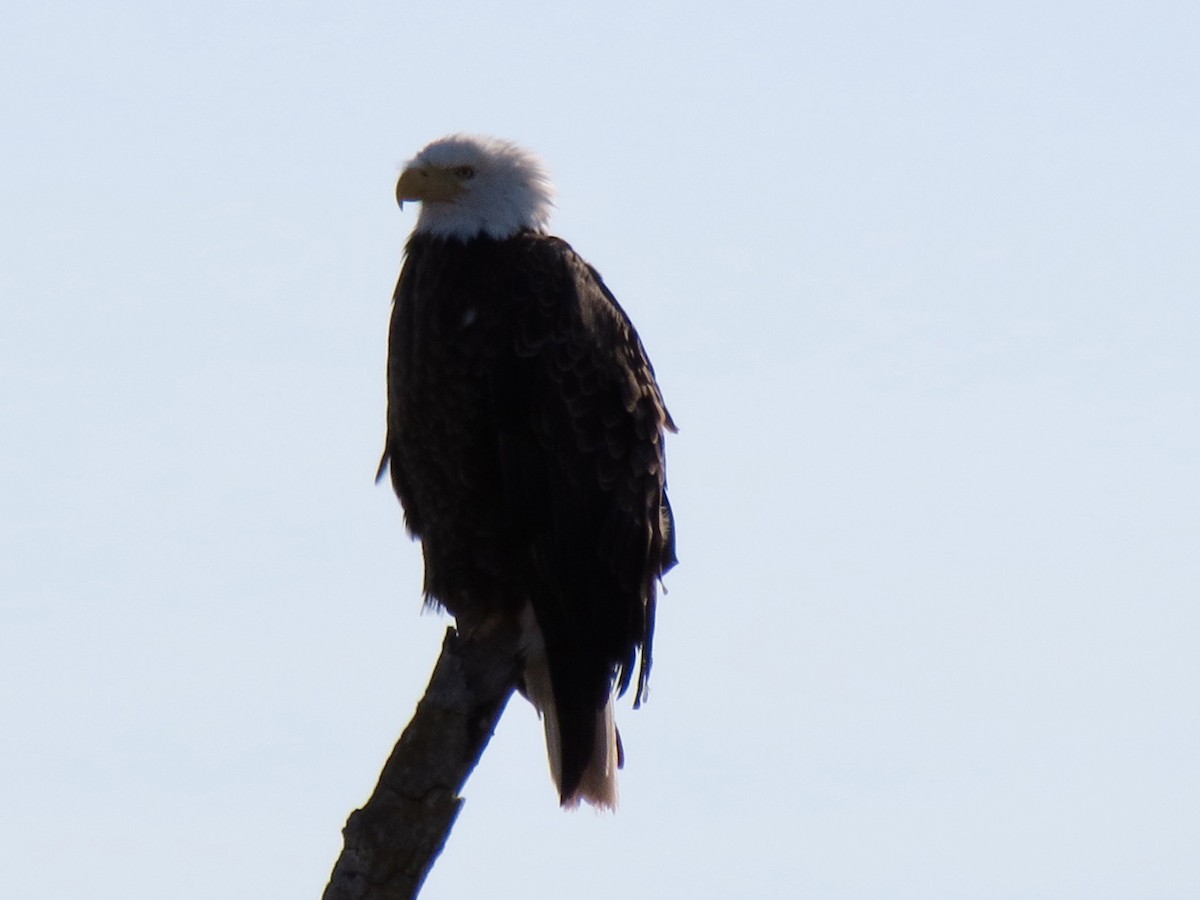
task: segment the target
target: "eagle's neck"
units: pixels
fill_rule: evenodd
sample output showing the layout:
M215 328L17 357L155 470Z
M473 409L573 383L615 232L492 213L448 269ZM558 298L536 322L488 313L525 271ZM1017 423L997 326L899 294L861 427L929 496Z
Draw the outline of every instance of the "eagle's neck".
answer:
M481 176L464 194L450 202L422 202L415 233L467 241L480 235L502 240L526 231L543 232L546 228L552 208L552 199L548 184L501 178L489 181Z

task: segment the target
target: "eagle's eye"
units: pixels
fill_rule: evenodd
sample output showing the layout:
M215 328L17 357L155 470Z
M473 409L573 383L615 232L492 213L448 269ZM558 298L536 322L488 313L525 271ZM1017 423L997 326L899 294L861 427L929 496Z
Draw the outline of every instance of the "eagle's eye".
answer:
M474 167L465 165L457 167L453 170L453 174L458 178L465 181L474 178L476 173Z

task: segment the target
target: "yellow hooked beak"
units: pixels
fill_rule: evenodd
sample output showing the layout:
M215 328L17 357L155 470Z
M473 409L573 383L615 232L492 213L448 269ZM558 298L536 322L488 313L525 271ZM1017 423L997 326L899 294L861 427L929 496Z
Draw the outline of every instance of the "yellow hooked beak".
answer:
M403 171L396 186L396 199L402 208L404 201L435 202L446 202L455 200L465 189L461 176L455 169L440 168L427 166L414 166Z

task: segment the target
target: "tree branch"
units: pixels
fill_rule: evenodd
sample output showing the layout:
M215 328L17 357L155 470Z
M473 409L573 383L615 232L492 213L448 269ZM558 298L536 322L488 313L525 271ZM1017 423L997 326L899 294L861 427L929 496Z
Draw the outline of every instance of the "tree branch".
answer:
M409 900L416 897L433 863L443 847L464 800L458 794L483 753L518 678L518 658L515 635L503 629L468 629L469 637L449 628L425 695L383 769L374 792L364 806L350 815L343 830L344 846L322 900Z

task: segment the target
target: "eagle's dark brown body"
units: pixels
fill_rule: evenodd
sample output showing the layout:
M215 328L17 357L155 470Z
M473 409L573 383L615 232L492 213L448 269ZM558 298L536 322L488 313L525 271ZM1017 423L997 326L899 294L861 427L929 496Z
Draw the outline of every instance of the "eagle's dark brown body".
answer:
M542 634L561 738L561 793L565 802L575 793L594 742L597 717L616 685L623 692L631 682L638 653L641 661L636 698L640 700L650 665L657 581L675 562L673 523L666 492L663 431L674 430L643 347L629 320L596 273L559 239L525 230L505 240L483 236L468 240L414 234L396 292L389 341L387 458L409 530L423 542L427 600L442 605L467 626L497 615L517 617L528 604Z

